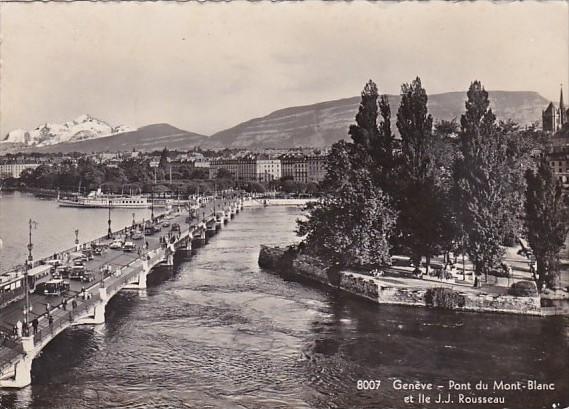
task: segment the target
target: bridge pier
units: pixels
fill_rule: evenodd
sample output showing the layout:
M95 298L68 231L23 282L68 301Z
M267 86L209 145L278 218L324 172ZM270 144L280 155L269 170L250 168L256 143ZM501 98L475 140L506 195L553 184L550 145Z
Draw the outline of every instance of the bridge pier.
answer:
M89 323L95 325L104 324L105 322L105 312L106 302L102 301L101 301L94 305L93 317L90 321Z
M170 251L166 256L166 258L165 265L171 268L174 264L174 251Z
M206 228L202 228L201 230L200 228L199 236L195 237L194 236L192 240L195 244L195 248L200 247L206 244Z
M99 291L99 296L100 300L94 304L92 311L87 317L78 320L77 324L81 325L85 324L90 325L99 325L105 323L105 313L106 305L108 300L108 296L106 288L100 286Z
M35 355L34 352L34 336L21 337L23 351L26 354L20 358L14 365L14 376L10 378L0 380L0 388L15 388L19 389L31 385L31 374L32 362Z
M141 271L135 276L132 282L124 286L125 289L147 289L147 276L150 272L151 268L147 260L143 260L142 263L143 267Z
M176 250L176 254L185 259L189 259L191 257L192 253L192 240L191 238L192 234L190 231L188 238L183 246L184 247L179 248Z
M95 325L105 323L105 311L108 300L121 290L126 288L143 289L147 288L147 276L153 267L163 267L167 271L171 272L174 264L174 257L177 250L183 255L191 256L192 240L195 247L207 243L208 238L222 228L242 208L242 204L237 201L235 205L227 207L217 215L214 211L206 220L204 215L203 222L195 227L198 231L194 230L181 238L177 235L178 242L169 244L166 248L162 247L156 250L145 253L142 261L134 260L115 274L110 276L103 282L106 287L98 287L98 297L96 297L97 288L93 286L89 288L89 295L79 309L69 312L69 321L64 315L62 320L58 320L55 327L50 326L43 335L21 337L21 345L9 346L14 352L7 355L7 362L0 369L0 388L23 388L31 384L32 379L31 374L33 360L48 343L62 331L71 326L78 325ZM180 245L181 249L176 249L176 244Z

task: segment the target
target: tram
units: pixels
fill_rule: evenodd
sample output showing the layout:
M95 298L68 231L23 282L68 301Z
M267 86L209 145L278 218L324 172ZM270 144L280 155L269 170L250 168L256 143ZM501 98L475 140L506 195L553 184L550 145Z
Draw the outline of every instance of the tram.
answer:
M48 264L44 265L40 265L29 270L28 271L28 290L31 294L35 291L37 284L44 283L50 280L51 278L50 274L52 269L52 266Z

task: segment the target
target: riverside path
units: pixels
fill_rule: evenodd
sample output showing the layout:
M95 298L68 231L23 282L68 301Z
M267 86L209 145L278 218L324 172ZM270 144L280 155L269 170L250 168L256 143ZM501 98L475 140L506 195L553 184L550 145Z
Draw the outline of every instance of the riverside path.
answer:
M127 252L122 249L112 249L107 246L118 236L127 241L131 231L139 230L144 231L145 223L136 223L114 232L110 238L106 236L54 255L59 259L66 260L77 250L90 248L94 245L104 248L102 253L85 262L86 270L94 273L96 279L88 283L70 281L70 288L60 296L50 296L35 294L29 294L28 325L25 316L26 306L24 298L11 303L0 310L0 329L2 333L0 340L0 388L21 388L30 384L32 361L51 340L68 327L75 325L93 325L105 323L105 306L114 295L124 289L146 289L147 276L154 268L172 268L175 255L190 256L192 247L206 244L208 237L216 233L242 209L243 201L239 198L208 198L207 202L198 208L184 207L154 217L154 226L163 226L160 231L144 236L134 251ZM48 259L35 261L34 266L45 263ZM23 330L17 331L18 322L23 323ZM35 329L31 324L34 320Z

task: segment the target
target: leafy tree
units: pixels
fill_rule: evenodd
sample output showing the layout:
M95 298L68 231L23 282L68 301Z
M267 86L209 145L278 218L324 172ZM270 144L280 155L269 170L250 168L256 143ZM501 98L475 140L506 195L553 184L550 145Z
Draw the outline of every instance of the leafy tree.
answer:
M233 177L232 173L228 170L224 168L220 168L217 172L217 174L216 178L219 179L233 179Z
M320 187L325 193L318 202L310 204L307 209L309 214L308 220L299 221L297 233L304 237L306 248L313 253L324 258L338 266L369 266L382 264L388 261L390 248L389 239L396 220L396 214L392 207L390 197L382 188L382 184L387 178L382 177L390 164L386 159L392 155L392 138L389 119L390 113L388 101L383 97L378 101L379 96L376 84L370 80L365 86L361 94L361 102L356 118L356 124L350 126L349 133L354 143L341 141L333 145L326 164L327 174ZM382 119L378 125L378 116L381 112Z
M356 124L350 126L349 133L354 143L362 147L370 153L378 143L379 137L379 132L377 124L378 110L377 100L379 95L377 86L373 81L369 80L366 84L361 94L361 101L358 112L356 116Z
M563 195L561 184L554 176L547 160L543 158L540 162L536 172L530 169L526 171L527 187L525 205L526 217L525 221L529 243L536 258L537 264L537 282L539 290L544 285L550 288L556 287L559 279L559 253L565 242L569 229L569 212L567 200Z
M510 215L510 197L512 190L509 165L516 157L508 148L508 141L504 132L500 132L495 121L495 116L489 106L488 94L479 81L474 81L467 92L466 111L461 117L460 146L461 157L456 161L455 172L457 192L457 210L467 242L466 250L475 267L476 275L486 274L499 263L504 252L501 246L505 237L506 227L505 222Z
M449 248L454 234L451 209L446 205L447 201L445 186L441 182L441 177L435 152L435 137L432 131L433 120L427 109L428 96L418 77L410 84L403 84L401 91L401 102L397 116L397 126L401 135L400 186L398 205L399 215L398 223L399 239L403 245L409 249L416 265L425 255L428 270L431 257Z
M391 172L396 163L394 155L394 136L391 131L391 114L389 102L387 96L383 95L379 95L377 86L371 79L365 86L361 94L361 101L356 118L356 124L350 126L349 132L354 144L368 153L369 158L365 157L372 170L372 175L377 181L380 187L385 191L391 191L393 184L391 178ZM378 124L378 113L381 117ZM375 165L370 165L372 160Z
M499 132L504 140L506 145L506 161L504 165L507 171L503 174L509 190L506 202L507 210L505 214L504 227L504 245L512 246L515 242L515 238L522 234L524 223L525 214L524 209L525 195L527 183L525 175L527 170L536 168L536 161L533 156L534 152L544 148L543 141L543 133L533 127L522 129L512 121L500 121L497 127Z
M265 188L261 183L257 182L251 182L245 186L245 190L250 193L265 193L266 189Z
M323 183L329 190L319 202L310 203L307 208L309 215L308 220L299 220L297 233L301 236L305 236L304 243L309 251L340 267L347 266L363 267L385 264L389 258L389 235L395 223L396 217L395 213L390 207L388 197L374 185L369 169L361 166L361 156L366 154L354 144L341 141L333 145L327 163L329 171Z
M160 155L159 164L159 168L163 170L167 169L169 162L168 163L169 152L167 148L165 147L162 151Z
M402 163L401 165L403 174L410 179L417 180L422 180L433 174L435 162L432 147L433 143L432 128L433 120L427 109L428 96L421 84L420 78L417 77L411 84L403 84L401 88L401 101L397 116L397 126L401 135L402 143Z
M308 194L315 194L319 192L320 190L318 184L313 182L310 182L306 184L305 191Z

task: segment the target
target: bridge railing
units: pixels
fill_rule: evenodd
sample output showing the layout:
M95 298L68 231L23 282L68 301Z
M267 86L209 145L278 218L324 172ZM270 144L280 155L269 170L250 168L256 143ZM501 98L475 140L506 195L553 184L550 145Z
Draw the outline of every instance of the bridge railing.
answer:
M57 333L59 329L74 322L77 317L84 314L87 310L95 305L100 299L98 295L92 295L90 299L82 300L76 300L77 307L66 310L57 310L53 312L53 315L58 314L59 316L55 317L51 323L46 319L41 320L41 325L38 326L38 331L34 334L34 344L37 345L43 340L52 336ZM63 311L63 314L59 313Z
M24 352L22 347L21 342L14 340L9 337L5 335L1 335L3 336L0 336L0 346L3 347L8 348L18 353L22 353Z
M4 373L4 371L10 368L13 364L16 359L24 355L23 349L22 351L5 346L1 340L0 342L0 373Z
M56 255L60 260L64 259L66 254L69 254L76 251L76 247L74 246L63 250L56 251L51 255L33 260L31 264L31 268L44 264L48 260L53 259L53 255ZM17 272L23 273L26 265L21 264L10 267L7 271L0 272L1 275ZM107 234L99 237L92 240L81 243L81 246L91 247L92 244L107 240ZM115 235L121 233L125 229L131 227L131 225L127 225L120 229L113 231L112 234ZM172 213L174 211L169 211L155 217L156 220L159 220L167 215ZM136 223L138 226L141 223Z
M115 278L106 286L107 293L112 294L120 289L120 287L128 283L134 276L133 272L138 272L142 267L141 259L136 259L123 267L119 271L119 275ZM135 264L140 264L136 267Z

